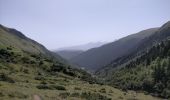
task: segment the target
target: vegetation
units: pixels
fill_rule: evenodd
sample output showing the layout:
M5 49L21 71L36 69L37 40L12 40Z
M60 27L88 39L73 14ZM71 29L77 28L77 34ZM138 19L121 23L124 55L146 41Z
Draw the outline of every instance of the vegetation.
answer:
M114 84L113 81L107 81L113 84L110 84L121 88L122 87L127 91L122 91L114 88L110 86L104 84L106 80L99 80L94 77L90 74L85 71L80 69L74 68L67 64L56 55L50 56L53 54L41 45L34 41L26 37L21 33L15 30L0 26L0 73L0 100L32 100L36 96L37 96L44 100L55 100L53 99L62 100L64 99L69 100L120 100L124 99L129 100L155 100L160 99L143 93L137 93L133 91L128 91L127 89L139 90L142 89L152 93L152 89L156 89L156 93L165 98L169 98L169 61L170 62L166 52L161 50L168 45L166 43L160 50L160 54L165 53L165 56L158 55L153 59L149 59L146 65L142 60L142 58L146 53L139 58L141 62L132 67L136 63L132 60L132 64L129 68L128 66L113 74ZM141 85L145 88L141 88L139 84L135 84L137 83L146 82ZM163 77L166 76L165 78L168 78L167 82ZM157 71L161 69L161 73ZM117 74L121 77L116 77ZM146 67L139 67L144 65ZM134 73L138 71L140 73ZM159 59L157 56L160 56ZM161 75L162 77L158 77Z
M110 100L114 99L118 100L121 98L119 97L126 98L130 98L133 93L134 95L134 92L130 92L130 91L126 93L128 95L124 95L124 92L123 92L112 87L96 84L96 79L91 77L91 75L82 70L78 69L74 69L67 65L59 62L58 61L50 60L51 59L42 55L32 54L13 47L10 49L6 49L10 47L1 47L0 50L0 99L3 100L11 100L15 99L20 100L29 100L35 95L37 95L46 100L57 99L61 100L64 99L73 100L75 99L79 100L83 99L88 100ZM137 98L142 99L146 97L150 100L155 99L153 97L145 95L141 93L141 94L133 98Z
M134 90L136 91L143 90L147 92L152 94L152 95L161 97L166 98L170 98L170 56L170 40L166 40L157 45L154 46L145 52L144 52L139 56L134 59L131 59L125 66L125 67L114 71L111 78L106 81L110 82L108 83L119 88L121 88L126 91L127 90Z

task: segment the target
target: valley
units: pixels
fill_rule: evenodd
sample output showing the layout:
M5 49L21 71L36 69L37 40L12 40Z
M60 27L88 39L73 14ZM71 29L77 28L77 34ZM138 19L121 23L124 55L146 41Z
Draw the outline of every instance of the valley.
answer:
M170 62L169 58L170 44L169 40L170 30L169 22L160 28L156 28L138 33L124 38L97 48L88 50L79 54L75 57L81 56L93 51L95 53L102 48L109 47L113 44L114 49L109 49L109 51L115 51L122 48L122 47L127 48L123 51L118 50L121 52L119 56L114 56L115 52L112 52L115 59L109 63L104 66L100 66L100 68L95 68L95 70L93 74L86 71L88 69L83 70L82 68L74 67L74 63L70 60L66 60L61 57L56 53L51 52L42 45L35 41L28 38L18 31L1 25L0 30L0 99L3 100L68 100L163 100L164 98L168 99L170 97L169 82L169 62ZM135 41L139 41L131 47L124 47L124 46L132 43ZM98 57L99 59L103 55L108 53L108 51L102 51ZM128 48L132 52L125 53ZM111 60L108 56L108 62ZM91 60L91 52L89 57Z

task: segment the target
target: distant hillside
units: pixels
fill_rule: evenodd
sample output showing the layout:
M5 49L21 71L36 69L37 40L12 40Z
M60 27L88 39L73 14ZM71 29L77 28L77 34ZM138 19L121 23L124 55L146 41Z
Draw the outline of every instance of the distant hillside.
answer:
M145 40L151 36L157 33L155 32L160 28L153 28L145 30L144 30L135 34L133 34L123 38L111 43L103 45L103 46L97 48L91 49L77 56L70 60L74 63L80 66L85 68L86 69L91 71L95 71L108 64L112 61L118 58L129 54L138 50L139 48L137 47L142 47L143 43L145 43Z
M73 51L69 50L71 51L67 50L62 50L64 51L57 51L56 53L58 54L65 59L69 61L70 59L77 56L83 52L84 51L78 50L71 50Z
M105 81L105 82L112 86L120 88L126 91L126 90L130 90L141 91L141 90L145 91L149 94L152 94L153 96L157 96L168 99L169 98L170 98L170 54L170 39L168 38L161 42L156 44L137 56L128 60L128 62L117 65L108 65L107 70L106 69L99 73L97 74L106 80ZM170 34L170 31L168 32L167 30L168 34ZM170 26L169 29L170 30ZM104 78L103 76L104 74Z
M155 96L157 96L162 97L167 99L170 98L170 70L170 22L167 22L161 27L152 35L148 38L146 38L144 42L139 46L136 52L133 52L128 55L125 55L113 61L96 72L96 76L97 75L103 79L104 78L106 83L113 86L120 88L124 90L129 90L142 91L140 90L146 91L149 95L149 93Z
M95 43L92 42L90 43L89 43L81 45L74 46L68 47L60 48L56 51L61 51L65 50L70 51L78 50L85 51L89 49L99 47L107 43L103 42L93 42Z
M113 70L110 69L115 69L113 68L127 62L132 59L139 55L140 55L144 52L149 48L150 48L154 45L159 43L164 40L165 40L170 37L170 21L166 23L161 27L152 35L150 37L146 38L142 41L145 41L143 42L137 47L136 51L133 52L118 58L112 61L108 64L102 68L98 70L99 72L104 70L108 70L106 71L107 73Z

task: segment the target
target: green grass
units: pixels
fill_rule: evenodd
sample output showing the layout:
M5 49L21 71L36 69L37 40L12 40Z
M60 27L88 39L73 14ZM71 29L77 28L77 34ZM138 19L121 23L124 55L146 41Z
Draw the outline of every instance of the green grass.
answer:
M120 90L114 88L110 86L105 85L101 85L93 83L94 80L86 73L83 71L75 69L73 69L64 64L62 64L58 62L52 61L48 61L46 57L41 56L37 55L33 55L29 53L26 53L15 48L8 50L7 47L0 47L0 49L4 49L6 50L5 54L0 54L0 100L32 100L34 95L38 95L39 96L44 100L64 100L62 99L71 100L160 100L157 98L155 98L149 95L145 95L144 93L136 93L132 91L124 92ZM56 71L55 72L53 68L50 67L54 65L54 64L61 67L61 69ZM19 51L22 53L16 52L14 51ZM39 64L41 60L43 63ZM74 73L75 75L71 74Z

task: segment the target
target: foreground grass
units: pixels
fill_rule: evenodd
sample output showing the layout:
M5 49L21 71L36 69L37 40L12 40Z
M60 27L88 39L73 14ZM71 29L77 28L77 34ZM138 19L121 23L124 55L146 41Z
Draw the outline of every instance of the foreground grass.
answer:
M21 74L17 74L9 77L14 78L18 77L17 78L18 80L14 83L12 83L0 81L0 100L33 100L33 96L36 95L40 96L42 99L43 100L90 100L160 100L160 99L153 97L149 95L145 95L144 93L137 93L133 91L129 91L125 92L122 91L109 86L104 85L92 84L87 83L87 82L81 81L78 79L70 78L70 79L65 77L68 77L63 75L62 74L58 76L46 76L45 79L41 80L34 79L31 75L25 75L27 76ZM43 86L40 88L36 87L38 86ZM42 87L45 86L47 87ZM28 80L29 78L29 82Z

